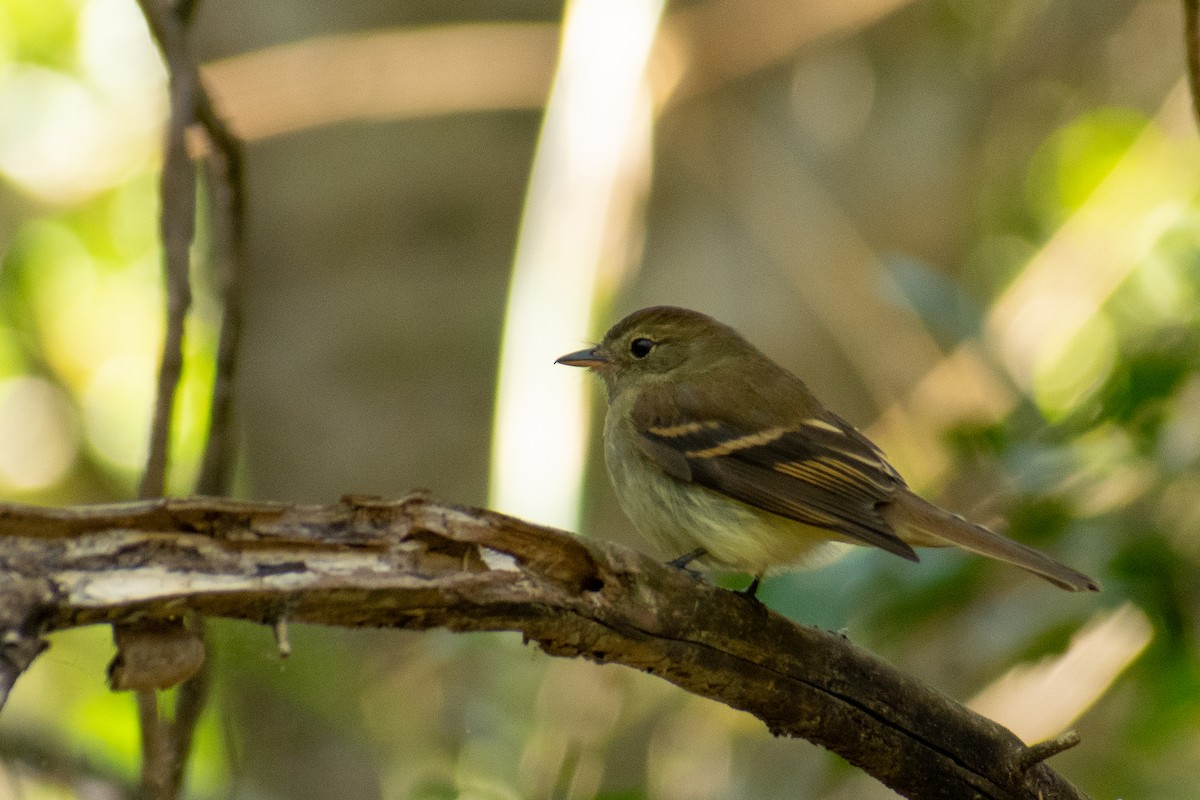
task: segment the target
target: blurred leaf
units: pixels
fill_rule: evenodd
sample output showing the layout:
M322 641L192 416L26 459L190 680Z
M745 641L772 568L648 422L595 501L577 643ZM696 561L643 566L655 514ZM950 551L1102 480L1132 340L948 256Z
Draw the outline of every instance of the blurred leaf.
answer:
M72 67L74 62L73 52L77 23L78 0L2 0L0 6L0 29L5 29L4 34L0 34L8 42L7 47L13 60L36 63L51 67L63 69Z
M1141 444L1143 450L1148 450L1156 437L1165 413L1164 404L1197 369L1196 354L1200 352L1200 330L1176 328L1161 329L1126 345L1126 350L1106 384L1098 394L1102 416L1125 425Z
M1016 539L1032 544L1051 542L1061 537L1070 527L1077 513L1064 498L1055 496L1044 496L1024 495L1012 506L1006 510L1010 528L1007 533Z
M976 456L997 456L1006 451L1012 440L1012 433L1009 429L1009 422L964 422L949 429L945 435L945 442L966 460Z
M887 268L900 290L906 303L914 309L929 329L937 334L943 345L948 348L964 340L978 337L985 309L966 295L961 284L943 273L922 262L899 255L892 255L886 258Z
M905 564L913 573L904 582L889 586L888 581L877 581L864 595L865 601L859 609L881 641L899 645L916 629L943 620L951 619L976 596L985 584L988 566L986 561L957 552L949 553L923 550L920 565ZM933 566L940 561L942 569Z
M1145 525L1129 519L1126 528L1126 539L1111 564L1111 571L1122 584L1123 593L1155 619L1159 645L1174 649L1188 649L1186 642L1194 633L1184 616L1194 616L1195 610L1184 611L1185 606L1182 602L1180 581L1186 579L1179 559L1162 536L1146 529Z
M1047 226L1057 226L1086 200L1143 131L1148 121L1144 115L1127 109L1107 108L1088 113L1048 138L1031 161L1028 182L1029 204Z

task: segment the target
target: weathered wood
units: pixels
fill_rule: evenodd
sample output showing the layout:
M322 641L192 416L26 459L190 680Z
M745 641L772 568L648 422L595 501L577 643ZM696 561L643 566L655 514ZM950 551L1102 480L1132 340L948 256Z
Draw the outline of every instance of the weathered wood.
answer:
M621 663L659 676L687 690L753 713L775 734L802 737L833 750L900 793L913 798L1082 798L1086 797L1038 759L1012 733L879 660L838 635L791 622L746 597L726 591L623 547L583 539L488 511L443 504L421 494L396 502L350 497L333 506L300 506L195 498L61 509L0 505L0 602L6 642L33 642L41 632L94 623L127 623L194 613L274 624L283 620L349 627L518 631L552 655Z

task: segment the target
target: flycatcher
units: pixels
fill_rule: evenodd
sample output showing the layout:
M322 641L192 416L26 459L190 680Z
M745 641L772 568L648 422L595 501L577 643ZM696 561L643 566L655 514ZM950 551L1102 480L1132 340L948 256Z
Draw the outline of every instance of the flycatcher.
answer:
M612 327L598 346L561 356L556 363L589 368L603 378L607 389L608 409L604 431L606 463L619 503L641 533L678 556L672 563L682 567L693 561L755 576L746 593L753 595L763 574L812 562L832 542L871 545L916 562L915 546L953 546L1019 566L1069 591L1099 590L1096 581L1036 550L976 525L915 495L876 446L852 426L825 408L799 379L767 357L729 327L693 310L656 306L633 313Z

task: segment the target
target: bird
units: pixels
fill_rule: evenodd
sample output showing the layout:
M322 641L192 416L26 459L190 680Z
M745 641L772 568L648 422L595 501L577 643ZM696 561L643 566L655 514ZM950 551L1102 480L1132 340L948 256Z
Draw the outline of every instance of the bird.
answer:
M641 535L678 556L668 563L685 569L689 564L749 574L753 581L743 592L753 598L765 575L821 562L838 543L873 546L914 562L920 560L914 547L955 547L1020 567L1070 591L1099 591L1097 581L1041 552L947 511L915 493L876 445L853 426L824 407L803 381L768 357L730 327L700 312L672 306L656 306L633 312L611 327L598 345L558 357L556 364L587 368L604 380L608 403L603 435L606 466L619 504Z

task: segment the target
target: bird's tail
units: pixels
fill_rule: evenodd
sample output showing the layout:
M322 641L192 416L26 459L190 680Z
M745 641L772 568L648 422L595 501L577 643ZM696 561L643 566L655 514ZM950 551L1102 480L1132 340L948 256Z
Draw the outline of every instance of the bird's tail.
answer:
M910 492L900 491L879 510L887 522L907 543L918 546L956 546L974 553L1009 563L1036 574L1062 588L1072 591L1100 591L1096 581L1034 549L970 522L929 502Z

